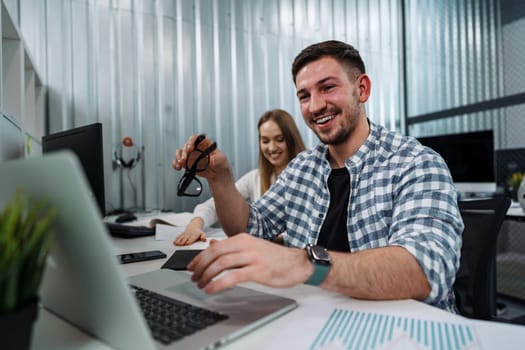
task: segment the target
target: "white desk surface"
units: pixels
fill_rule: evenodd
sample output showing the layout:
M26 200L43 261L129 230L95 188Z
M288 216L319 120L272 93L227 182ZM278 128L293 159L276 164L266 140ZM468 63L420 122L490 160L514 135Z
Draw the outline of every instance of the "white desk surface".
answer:
M525 211L523 210L518 202L512 202L512 203L508 210L507 211L507 216L521 217L525 218Z
M266 349L298 349L307 348L315 334L308 333L307 325L312 325L314 332L319 330L326 320L329 311L338 308L420 319L427 319L442 322L469 323L475 331L480 346L474 348L494 349L498 348L513 349L523 349L523 339L525 339L525 327L494 322L469 320L414 300L390 301L366 301L349 298L312 286L302 285L287 289L274 289L249 283L246 286L293 298L298 302L299 307L285 315L225 346L225 350ZM109 349L109 347L70 325L46 311L41 309L33 332L32 349L90 349L94 350ZM177 248L169 241L156 241L152 236L134 239L113 238L116 254L155 249L162 250L169 257ZM165 262L165 259L121 265L126 275L129 276L157 269ZM184 249L204 248L207 243L200 242Z

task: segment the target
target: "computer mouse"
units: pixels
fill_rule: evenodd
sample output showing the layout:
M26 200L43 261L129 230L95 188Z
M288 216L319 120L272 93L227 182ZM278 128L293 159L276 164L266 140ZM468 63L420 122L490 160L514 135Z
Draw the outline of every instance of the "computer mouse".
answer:
M115 222L119 223L123 223L131 221L137 220L137 218L134 214L130 213L126 213L121 215L120 215L116 218Z

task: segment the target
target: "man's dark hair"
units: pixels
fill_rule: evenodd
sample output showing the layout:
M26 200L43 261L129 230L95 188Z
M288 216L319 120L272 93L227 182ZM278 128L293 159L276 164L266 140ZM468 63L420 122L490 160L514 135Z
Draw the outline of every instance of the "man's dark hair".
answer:
M359 72L361 74L365 73L365 65L358 51L352 46L344 42L333 40L328 41L320 42L309 46L302 50L296 57L292 65L292 72L294 84L296 80L296 76L300 69L306 65L323 57L332 57L345 67L349 73L352 68L356 68Z

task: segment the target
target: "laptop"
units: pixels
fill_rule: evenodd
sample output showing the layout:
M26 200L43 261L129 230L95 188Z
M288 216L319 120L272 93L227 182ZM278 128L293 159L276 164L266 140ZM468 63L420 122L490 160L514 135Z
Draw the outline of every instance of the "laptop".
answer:
M119 349L186 349L215 348L229 342L294 309L298 305L294 300L238 286L220 293L208 295L197 288L187 272L164 269L149 272L126 279L117 261L112 243L94 200L89 193L88 184L77 159L71 152L65 151L28 159L0 162L0 209L13 196L17 188L23 188L35 200L46 197L57 208L59 213L54 226L54 239L41 286L40 295L42 307L112 347ZM152 291L166 297L173 298L223 315L225 319L194 333L168 344L155 340L134 295L137 287Z

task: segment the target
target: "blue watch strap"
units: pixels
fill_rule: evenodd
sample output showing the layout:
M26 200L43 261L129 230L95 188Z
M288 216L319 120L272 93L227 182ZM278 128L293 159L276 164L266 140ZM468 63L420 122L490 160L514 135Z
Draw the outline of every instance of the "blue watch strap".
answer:
M323 265L312 262L313 268L314 266L314 271L313 273L305 283L305 284L318 286L319 285L324 281L329 271L331 266L329 265Z

